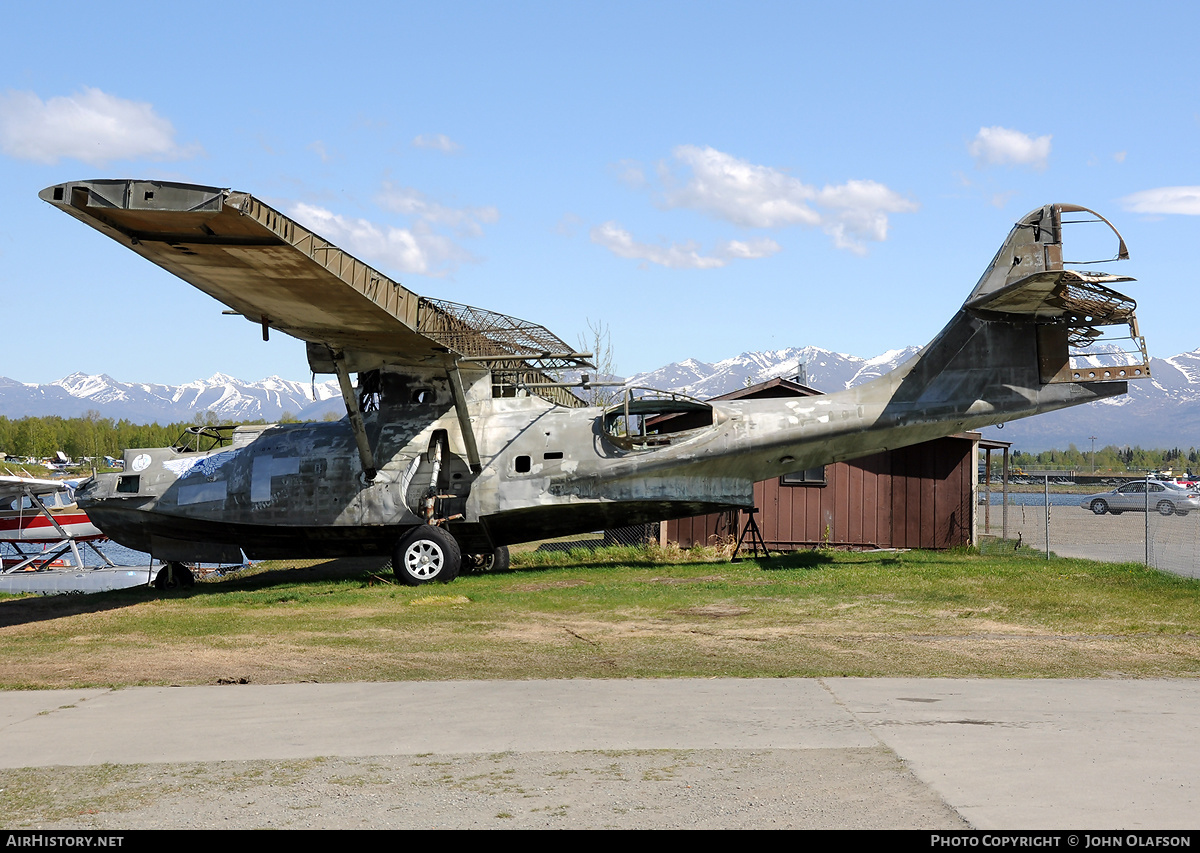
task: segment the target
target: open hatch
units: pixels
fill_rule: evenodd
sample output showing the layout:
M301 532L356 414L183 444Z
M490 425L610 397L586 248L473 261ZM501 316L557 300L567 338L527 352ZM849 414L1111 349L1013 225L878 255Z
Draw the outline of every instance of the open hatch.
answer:
M682 394L641 387L633 387L626 390L619 402L604 411L602 426L604 438L623 450L647 450L677 443L714 424L714 410L710 404Z
M172 445L172 449L179 453L194 452L205 452L230 445L233 440L233 434L237 425L199 425L187 427Z

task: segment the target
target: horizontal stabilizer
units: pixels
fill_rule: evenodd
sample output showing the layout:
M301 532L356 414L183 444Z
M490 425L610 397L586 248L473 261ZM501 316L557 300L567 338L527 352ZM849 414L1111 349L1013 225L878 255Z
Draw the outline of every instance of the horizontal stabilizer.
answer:
M1134 281L1131 277L1058 269L1031 274L1000 289L971 299L964 307L980 316L997 319L1002 315L1016 318L1026 318L1034 322L1098 325L1110 325L1130 322L1137 306L1134 300L1106 286L1114 282Z

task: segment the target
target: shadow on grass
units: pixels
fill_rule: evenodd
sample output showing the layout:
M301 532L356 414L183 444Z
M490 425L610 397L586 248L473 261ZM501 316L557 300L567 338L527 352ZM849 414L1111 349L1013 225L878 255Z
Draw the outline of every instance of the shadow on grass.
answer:
M820 550L807 550L787 553L778 556L774 556L768 560L760 559L747 561L754 562L765 571L802 568L811 569L833 564L835 560L833 553Z
M390 568L384 568L387 558L367 557L332 559L304 567L274 566L264 571L252 569L231 573L215 581L200 582L189 588L160 590L147 586L87 594L63 594L0 600L0 628L87 614L107 612L160 599L182 599L233 592L251 591L300 582L354 580L369 582L373 575L391 582L392 576Z

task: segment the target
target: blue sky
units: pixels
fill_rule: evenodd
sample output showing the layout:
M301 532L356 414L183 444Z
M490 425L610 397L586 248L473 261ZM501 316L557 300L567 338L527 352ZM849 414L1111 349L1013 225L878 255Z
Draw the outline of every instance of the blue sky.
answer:
M618 370L628 375L692 356L710 362L746 351L810 345L866 356L929 340L956 310L1018 217L1048 201L1080 203L1106 215L1125 236L1133 260L1105 268L1139 278L1129 286L1153 356L1198 348L1193 247L1200 245L1200 81L1193 48L1200 12L1188 4L752 3L212 3L19 5L6 10L0 73L0 270L9 343L0 374L28 382L52 381L76 370L132 381L177 383L222 372L244 378L308 378L302 345L278 334L264 344L255 326L221 315L221 305L37 199L39 189L67 180L128 177L174 180L247 190L425 295L482 306L539 322L574 344L590 320L610 326Z

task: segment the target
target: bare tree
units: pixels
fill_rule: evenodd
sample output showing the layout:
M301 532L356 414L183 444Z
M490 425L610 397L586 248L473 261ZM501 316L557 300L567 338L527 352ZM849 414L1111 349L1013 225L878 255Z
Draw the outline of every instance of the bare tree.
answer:
M590 362L596 366L595 372L590 374L590 381L618 381L622 378L617 376L610 330L607 324L602 321L593 321L589 318L587 322L588 330L586 334L581 333L579 337L579 347L581 351L590 351L594 355ZM592 386L576 392L592 406L609 406L622 396L623 390L620 386Z

